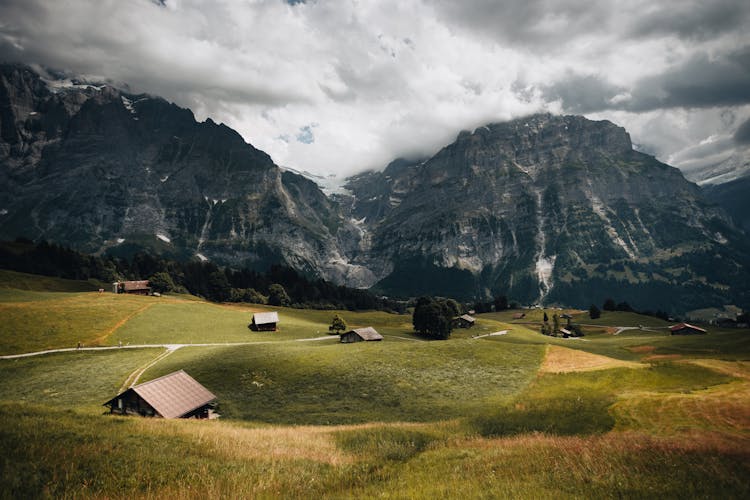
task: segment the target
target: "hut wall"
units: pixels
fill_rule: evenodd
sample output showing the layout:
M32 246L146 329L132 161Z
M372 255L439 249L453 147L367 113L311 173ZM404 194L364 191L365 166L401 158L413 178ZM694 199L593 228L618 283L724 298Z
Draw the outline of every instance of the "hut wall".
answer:
M343 343L351 343L363 341L363 340L360 336L353 332L347 332L349 333L342 334L341 337L340 342Z

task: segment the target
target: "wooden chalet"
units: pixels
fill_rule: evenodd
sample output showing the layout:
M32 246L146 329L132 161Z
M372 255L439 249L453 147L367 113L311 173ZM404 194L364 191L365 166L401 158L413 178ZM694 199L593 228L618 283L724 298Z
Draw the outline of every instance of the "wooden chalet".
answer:
M465 328L469 328L473 327L476 321L474 317L467 314L454 318L453 323L455 327Z
M276 331L279 320L278 313L276 312L264 312L262 313L254 313L252 319L251 323L249 326L252 331Z
M382 335L377 332L373 327L366 327L364 328L354 329L340 335L340 343L352 343L364 341L382 341L383 339Z
M699 334L705 334L708 332L704 329L687 323L679 323L670 327L670 331L671 335Z
M573 336L573 333L569 330L566 328L560 328L559 331L565 338Z
M113 293L123 293L139 295L151 295L151 290L148 280L138 280L134 281L125 281L113 283Z
M203 419L216 417L213 409L216 396L182 370L181 370L130 388L103 404L110 408L110 413L124 415L135 415L166 418L196 418Z
M513 314L512 319L524 319L526 315L526 314L522 312L518 312Z

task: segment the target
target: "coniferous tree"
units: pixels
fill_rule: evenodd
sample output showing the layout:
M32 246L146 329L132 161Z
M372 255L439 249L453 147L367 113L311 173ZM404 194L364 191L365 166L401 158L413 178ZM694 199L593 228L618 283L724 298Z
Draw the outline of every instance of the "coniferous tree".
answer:
M343 318L337 314L333 317L332 323L329 327L329 331L333 334L339 334L342 332L347 330L347 325Z
M592 304L591 305L589 309L589 313L590 319L596 319L600 318L601 314L600 310L596 305Z

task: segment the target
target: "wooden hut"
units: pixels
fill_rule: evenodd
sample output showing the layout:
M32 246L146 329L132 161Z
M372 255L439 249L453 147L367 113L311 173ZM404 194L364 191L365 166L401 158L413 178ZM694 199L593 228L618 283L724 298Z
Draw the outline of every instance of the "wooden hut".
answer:
M704 329L687 323L679 323L670 327L670 331L671 335L697 334L705 334L708 332Z
M254 313L252 319L251 323L249 326L252 331L276 331L279 320L278 313L276 312L264 312L262 313Z
M340 343L351 343L365 341L379 341L383 340L382 335L377 332L374 328L370 327L354 329L340 335Z
M133 281L125 281L113 283L113 289L114 293L122 293L138 295L151 295L151 290L148 280L137 280Z
M217 416L213 411L213 406L216 396L182 370L181 370L130 388L103 404L110 408L110 413L125 415L136 415L166 418L211 418Z
M513 313L512 319L524 319L526 315L524 312Z
M474 326L476 319L468 314L465 314L454 319L453 322L455 327L466 328L470 328Z

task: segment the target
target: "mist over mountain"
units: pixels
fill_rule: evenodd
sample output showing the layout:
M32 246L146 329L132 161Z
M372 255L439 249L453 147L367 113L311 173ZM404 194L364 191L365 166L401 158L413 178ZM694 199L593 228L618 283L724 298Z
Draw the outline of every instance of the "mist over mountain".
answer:
M314 182L289 170L280 169L267 154L246 143L234 130L212 121L197 122L191 111L146 94L135 95L109 85L71 80L46 79L25 66L5 65L0 72L0 238L44 238L94 253L130 254L141 249L182 259L208 259L221 264L262 269L273 263L285 263L309 275L400 296L439 294L468 299L504 294L522 303L557 303L583 307L611 296L641 308L683 311L706 305L748 304L750 248L748 240L729 216L677 170L633 149L628 132L614 124L575 116L536 115L460 133L455 141L428 158L394 161L381 172L368 172L348 179L349 195L326 196Z

